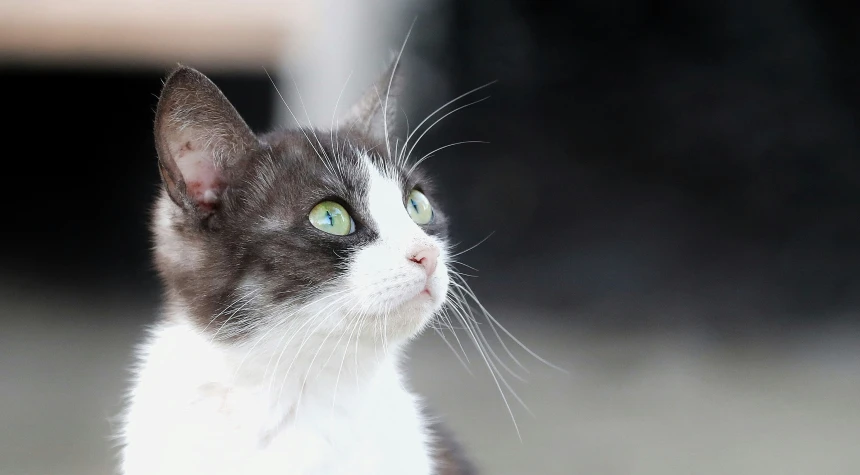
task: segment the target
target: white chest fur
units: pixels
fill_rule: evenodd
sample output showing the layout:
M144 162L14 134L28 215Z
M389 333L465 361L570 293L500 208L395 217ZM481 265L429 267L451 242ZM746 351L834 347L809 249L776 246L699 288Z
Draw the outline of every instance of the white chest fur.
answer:
M342 363L335 377L323 371L312 379L292 384L288 379L283 390L266 378L238 378L230 354L187 325L164 323L155 329L142 350L121 435L123 447L121 472L125 475L272 474L428 475L434 472L428 446L429 438L416 398L404 388L396 364L396 355L383 356L368 377L342 378Z

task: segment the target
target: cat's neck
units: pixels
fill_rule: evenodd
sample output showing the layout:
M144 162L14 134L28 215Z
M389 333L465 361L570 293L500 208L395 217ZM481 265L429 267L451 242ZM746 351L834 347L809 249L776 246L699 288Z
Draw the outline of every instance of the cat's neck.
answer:
M262 332L258 335L252 334L242 340L221 341L179 316L172 319L178 334L189 341L182 346L191 346L198 357L191 360L188 370L197 373L203 391L224 391L235 394L253 395L256 404L268 405L272 412L288 418L323 410L342 413L355 410L370 395L380 379L399 379L397 367L401 345L361 338L352 333L332 334L327 337L305 332Z

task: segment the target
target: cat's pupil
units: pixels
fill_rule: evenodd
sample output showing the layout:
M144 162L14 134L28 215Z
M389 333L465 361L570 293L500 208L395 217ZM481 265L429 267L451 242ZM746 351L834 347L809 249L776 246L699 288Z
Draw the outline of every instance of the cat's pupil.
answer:
M329 225L332 226L333 226L333 218L330 212L331 211L326 211L326 217Z
M413 198L410 202L412 206L415 210L417 213L419 210L417 204L417 203Z

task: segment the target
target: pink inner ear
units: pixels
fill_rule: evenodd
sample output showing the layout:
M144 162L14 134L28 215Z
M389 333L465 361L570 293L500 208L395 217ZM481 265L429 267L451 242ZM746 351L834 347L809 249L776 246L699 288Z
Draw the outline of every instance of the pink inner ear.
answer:
M216 168L213 155L208 151L196 146L188 140L180 149L176 155L176 161L186 186L186 193L202 210L212 211L218 203L224 186L220 172Z

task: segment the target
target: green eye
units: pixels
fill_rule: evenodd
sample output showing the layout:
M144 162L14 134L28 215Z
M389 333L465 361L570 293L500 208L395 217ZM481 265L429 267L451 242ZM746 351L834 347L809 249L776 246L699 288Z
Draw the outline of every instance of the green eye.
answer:
M329 201L325 201L316 205L311 211L309 215L309 220L314 227L327 233L342 236L350 234L355 231L355 226L354 222L346 210L340 204Z
M430 222L433 216L433 211L429 201L424 194L417 190L412 190L407 199L406 207L409 214L413 221L420 225L426 224Z

